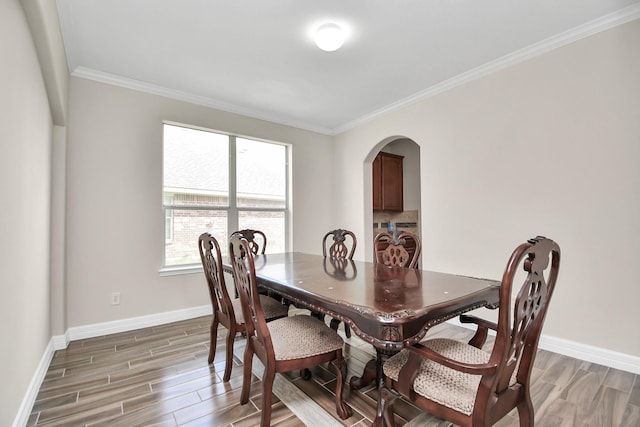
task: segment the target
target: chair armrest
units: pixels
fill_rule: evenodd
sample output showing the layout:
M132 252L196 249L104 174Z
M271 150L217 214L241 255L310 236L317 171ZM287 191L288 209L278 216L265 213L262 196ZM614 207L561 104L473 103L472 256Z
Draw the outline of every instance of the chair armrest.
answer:
M462 314L464 315L460 315L460 323L472 323L476 324L480 327L483 327L488 329L497 330L497 323L493 322L471 315L466 315Z
M478 327L474 336L470 339L468 343L473 346L477 348L482 348L486 341L488 334L489 329L493 330L497 330L497 326L494 322L488 321L472 315L460 315L460 323L472 323L477 325Z
M428 359L458 371L470 374L479 375L483 375L490 374L496 371L498 365L494 363L472 364L458 361L447 357L419 343L407 348L410 353L409 358L416 357Z

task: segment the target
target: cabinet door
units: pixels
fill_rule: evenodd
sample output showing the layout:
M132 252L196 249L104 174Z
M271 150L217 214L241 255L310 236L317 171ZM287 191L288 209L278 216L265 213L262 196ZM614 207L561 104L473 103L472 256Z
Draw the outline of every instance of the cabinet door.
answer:
M392 155L385 155L381 157L382 163L381 167L382 171L382 210L403 211L403 157Z
M372 175L373 197L373 210L382 210L382 190L381 186L382 180L382 169L381 171L382 162L379 154L374 160L373 165Z

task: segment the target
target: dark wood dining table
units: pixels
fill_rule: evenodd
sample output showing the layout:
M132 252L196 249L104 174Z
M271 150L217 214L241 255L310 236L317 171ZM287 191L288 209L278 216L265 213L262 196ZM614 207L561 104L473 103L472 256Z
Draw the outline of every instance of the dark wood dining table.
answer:
M377 356L367 364L362 377L352 377L349 385L357 390L375 380L382 381L382 363L391 355L420 341L431 327L461 314L480 307L497 308L499 297L499 282L491 280L410 268L389 267L371 262L353 261L295 252L254 256L257 280L260 285L280 295L294 304L345 322L355 334L375 347ZM231 271L228 261L224 270Z

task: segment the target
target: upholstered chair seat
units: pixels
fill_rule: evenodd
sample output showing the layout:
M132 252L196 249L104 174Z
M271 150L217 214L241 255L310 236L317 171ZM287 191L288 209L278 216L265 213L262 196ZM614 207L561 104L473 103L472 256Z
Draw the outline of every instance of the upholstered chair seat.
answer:
M482 376L457 371L427 359L423 359L420 369L413 383L413 388L416 393L438 403L468 415L472 413L478 387ZM439 338L425 341L421 344L448 358L464 363L473 364L484 364L489 362L490 353L463 342L450 339ZM383 368L386 376L398 381L400 370L407 360L409 353L406 349L388 359ZM514 373L511 381L511 385L515 384L516 378Z
M330 329L320 320L311 316L301 315L278 319L267 324L271 336L276 360L288 360L305 358L334 351L342 350L344 343L340 336Z
M264 312L265 318L270 319L279 318L287 315L287 307L283 306L279 301L265 295L260 295L260 301ZM238 298L230 300L233 306L236 322L241 324L245 323L242 309L241 300Z

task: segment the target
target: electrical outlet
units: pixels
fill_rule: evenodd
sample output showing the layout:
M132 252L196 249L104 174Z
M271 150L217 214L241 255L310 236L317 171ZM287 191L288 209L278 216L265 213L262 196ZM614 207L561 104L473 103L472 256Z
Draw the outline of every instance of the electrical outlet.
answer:
M120 293L118 292L113 292L111 296L111 305L119 305L120 303Z

